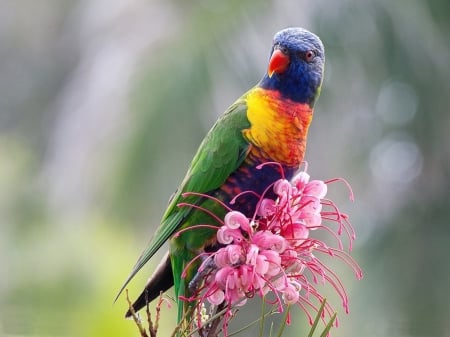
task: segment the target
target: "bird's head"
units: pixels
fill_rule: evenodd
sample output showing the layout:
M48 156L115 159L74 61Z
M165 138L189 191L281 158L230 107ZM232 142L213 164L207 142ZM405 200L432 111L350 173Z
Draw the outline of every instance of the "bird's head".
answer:
M302 28L287 28L275 34L267 72L261 81L260 86L266 89L273 90L277 90L284 97L300 103L307 103L312 107L320 93L322 81L325 58L323 45L318 36Z

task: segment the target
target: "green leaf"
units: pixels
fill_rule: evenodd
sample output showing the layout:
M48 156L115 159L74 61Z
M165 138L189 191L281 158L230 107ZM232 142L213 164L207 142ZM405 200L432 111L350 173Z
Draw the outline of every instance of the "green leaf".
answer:
M337 313L334 313L334 314L328 323L325 329L320 336L321 337L326 337L331 329L336 318Z
M308 335L308 337L312 337L317 326L321 316L325 308L326 300L326 298L324 298L318 311L313 324L310 331Z
M317 327L321 317L323 315L325 308L326 302L326 298L324 298L318 311L310 331L308 335L308 337L312 337ZM324 330L319 337L323 337L327 336L333 325L336 318L337 313L334 313L330 320L327 324Z
M277 335L277 337L281 337L282 334L286 325L287 318L289 314L290 308L289 304L286 308L282 323L280 327L280 329Z

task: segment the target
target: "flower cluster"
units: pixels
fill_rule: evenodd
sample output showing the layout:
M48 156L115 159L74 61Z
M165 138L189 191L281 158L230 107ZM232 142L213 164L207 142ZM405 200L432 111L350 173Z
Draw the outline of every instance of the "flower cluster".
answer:
M261 196L255 215L250 219L238 211L230 210L224 218L223 225L217 230L217 240L222 247L203 260L199 273L205 272L204 283L197 298L201 304L207 301L212 305L229 307L245 305L247 299L258 295L266 300L268 293L272 294L278 307L278 311L282 312L285 305L298 304L307 314L312 324L312 317L309 310L317 311L317 305L313 298L322 303L323 298L315 286L320 283L331 285L342 299L343 306L348 313L348 299L345 289L337 275L318 258L320 253L340 258L353 268L358 279L362 277L362 270L344 249L341 237L344 232L348 238L350 252L355 233L345 214L341 213L333 202L325 198L329 181L312 180L306 171L302 171L291 181L280 179L270 186L277 197L276 201ZM311 236L311 232L320 229L324 230L332 236L335 245L329 246L325 242ZM325 311L331 317L334 311L328 303ZM229 309L228 316L232 315Z

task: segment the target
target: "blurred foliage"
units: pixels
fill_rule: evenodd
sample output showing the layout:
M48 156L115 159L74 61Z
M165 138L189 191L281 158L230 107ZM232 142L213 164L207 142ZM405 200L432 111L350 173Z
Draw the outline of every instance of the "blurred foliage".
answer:
M123 298L113 305L113 298L157 224L170 195L181 180L194 151L214 120L227 106L259 80L265 68L273 33L289 25L303 26L320 35L326 47L327 66L324 86L311 130L307 158L312 176L322 179L343 176L352 183L357 201L349 204L339 186L332 189L351 218L359 236L353 251L365 271L365 280L356 283L345 267L339 270L350 292L350 315L339 314L341 327L333 331L333 336L449 336L450 266L446 258L450 253L450 98L450 43L450 2L446 0L422 1L418 0L308 1L158 1L63 1L47 0L36 2L5 0L0 11L0 229L0 336L88 336L137 335L133 323L122 319L126 304ZM300 310L285 335L299 336L309 328ZM153 268L149 266L131 283L130 294L136 295ZM164 324L173 326L174 309L163 313ZM239 319L248 322L252 309L242 312Z

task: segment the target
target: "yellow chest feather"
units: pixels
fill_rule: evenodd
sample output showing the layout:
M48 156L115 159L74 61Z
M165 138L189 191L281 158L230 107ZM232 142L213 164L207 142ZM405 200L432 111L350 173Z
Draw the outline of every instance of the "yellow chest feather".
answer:
M308 105L284 100L275 92L259 88L255 88L247 94L247 117L252 127L243 131L244 137L250 141L252 145L251 151L257 156L269 161L275 161L285 165L293 167L298 166L302 163L305 151L308 129L312 119L313 110Z

